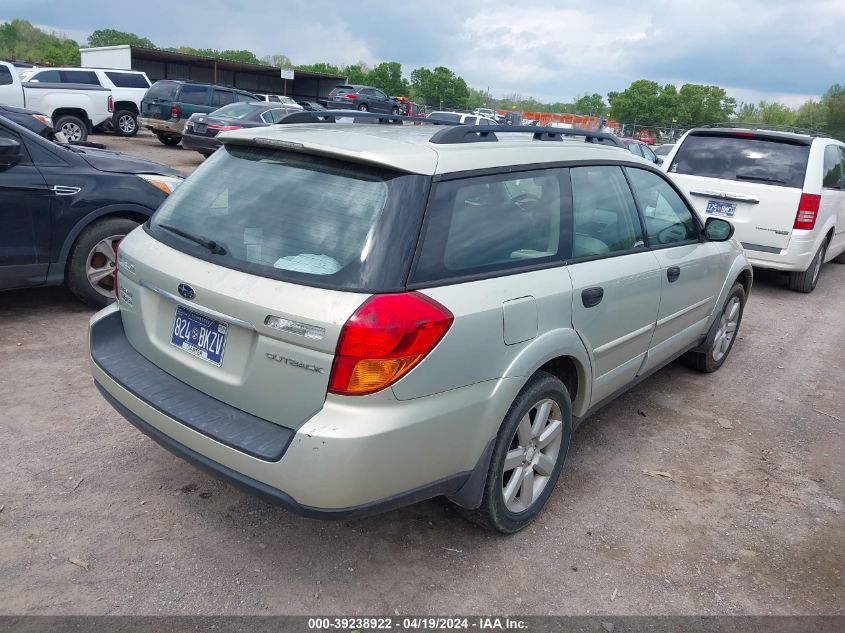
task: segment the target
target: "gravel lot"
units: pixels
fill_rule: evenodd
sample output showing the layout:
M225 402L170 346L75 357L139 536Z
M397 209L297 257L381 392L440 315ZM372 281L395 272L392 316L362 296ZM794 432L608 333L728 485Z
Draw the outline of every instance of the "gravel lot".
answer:
M585 614L839 614L845 601L845 534L843 456L845 428L845 266L827 264L813 295L792 294L777 275L758 272L733 356L718 373L703 376L676 364L670 365L604 409L578 430L561 480L544 514L527 530L510 538L488 534L465 522L444 502L432 501L365 520L329 523L299 518L207 476L158 447L114 412L92 387L86 352L86 327L91 311L58 288L0 294L0 593L1 614L343 614L446 613ZM163 146L145 132L132 140L100 135L93 140L190 171L202 162L199 154ZM672 480L643 475L646 469L670 472Z

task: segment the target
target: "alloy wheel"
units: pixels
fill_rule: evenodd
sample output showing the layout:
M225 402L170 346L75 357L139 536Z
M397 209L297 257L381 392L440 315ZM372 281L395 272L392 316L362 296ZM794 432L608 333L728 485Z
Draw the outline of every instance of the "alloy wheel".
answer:
M118 120L118 126L121 131L126 134L130 134L134 132L136 127L136 123L134 117L129 114L123 114Z
M118 243L126 236L122 235L112 235L98 242L89 253L86 259L86 276L93 289L103 296L114 297L114 277L116 262L116 250Z
M83 130L79 125L71 121L67 121L62 125L60 130L69 141L80 141L83 136Z
M719 327L714 340L711 352L714 361L718 363L722 360L729 350L739 323L741 304L740 299L735 296L730 299L721 316Z
M560 407L554 400L544 399L533 406L520 421L512 439L504 461L502 480L502 495L507 509L514 513L523 512L533 505L548 484L557 463L561 447L563 426L563 418Z

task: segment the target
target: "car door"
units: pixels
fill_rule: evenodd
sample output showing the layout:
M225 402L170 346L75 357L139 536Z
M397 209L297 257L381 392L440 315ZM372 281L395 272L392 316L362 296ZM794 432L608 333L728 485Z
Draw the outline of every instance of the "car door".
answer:
M19 162L11 166L0 166L0 289L31 286L44 283L49 263L51 222L51 193L43 176L33 164L29 153L20 135L0 121L0 139L10 139L19 142L22 156Z
M645 224L649 247L657 259L660 267L661 297L655 330L649 348L648 358L640 373L644 373L663 364L698 341L705 334L729 265L727 252L716 243L703 241L700 224L694 212L665 177L653 170L625 167Z
M391 113L393 104L392 103L387 95L381 91L377 89L372 89L374 103L377 103L378 112Z
M661 290L660 267L654 253L646 247L642 227L633 196L621 166L580 166L570 169L571 187L571 255L567 268L573 284L572 307L572 323L591 355L593 376L591 407L627 386L636 376L644 360L657 318Z
M839 252L845 244L845 151L837 145L829 144L824 149L821 197L817 225L823 226L829 217L833 217L835 224L834 235L828 247L828 254L832 256Z
M648 145L641 145L640 147L643 154L643 157L652 162L656 164L658 163L657 157Z

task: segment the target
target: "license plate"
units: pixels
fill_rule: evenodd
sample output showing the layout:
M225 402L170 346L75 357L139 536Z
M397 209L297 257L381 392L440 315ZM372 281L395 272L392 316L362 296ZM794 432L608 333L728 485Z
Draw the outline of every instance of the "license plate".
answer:
M207 124L196 123L194 126L195 133L200 134L205 134L207 130Z
M228 324L211 318L181 306L177 306L171 338L171 344L218 367L221 365L228 331Z
M707 214L715 215L719 215L727 217L734 217L736 209L736 204L728 202L713 200L709 200L707 204L706 211Z

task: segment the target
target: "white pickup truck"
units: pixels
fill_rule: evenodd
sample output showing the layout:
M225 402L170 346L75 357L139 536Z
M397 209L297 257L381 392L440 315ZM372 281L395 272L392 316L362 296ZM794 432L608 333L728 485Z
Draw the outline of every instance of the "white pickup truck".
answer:
M22 83L14 66L5 62L0 62L0 104L27 108L38 111L50 117L56 130L63 132L69 141L85 141L92 128L112 119L113 99L111 91L104 87L81 84L33 83Z

